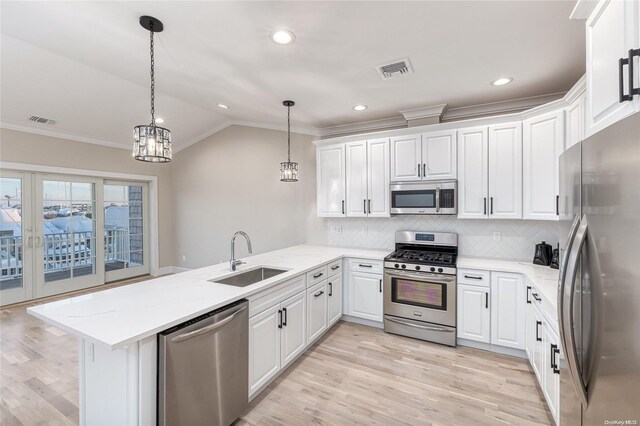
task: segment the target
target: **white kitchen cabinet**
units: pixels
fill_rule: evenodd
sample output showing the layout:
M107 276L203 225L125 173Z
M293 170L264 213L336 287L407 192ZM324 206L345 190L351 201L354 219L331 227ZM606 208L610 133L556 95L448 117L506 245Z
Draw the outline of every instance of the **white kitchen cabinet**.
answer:
M348 276L348 293L347 314L351 316L378 322L382 322L383 318L383 301L382 284L383 276L380 274L368 273L350 270Z
M535 339L535 332L533 324L535 322L533 314L533 299L531 295L532 289L531 285L527 285L525 291L526 302L525 303L525 352L530 363L533 364L533 350Z
M620 102L619 83L619 59L628 57L629 50L640 48L640 43L637 37L639 24L638 10L639 6L637 1L600 0L586 23L586 100L587 136L592 134L616 122L638 110L639 103L638 96L634 96L633 100ZM623 67L622 79L624 94L629 94L628 64ZM634 87L638 87L638 71L634 77ZM639 65L638 59L634 58L634 68Z
M280 370L281 361L280 322L280 303L249 319L249 396L253 395L264 385L277 375Z
M396 182L418 181L422 179L421 173L422 171L422 138L420 134L414 135L391 137L391 181Z
M461 338L485 343L489 343L491 339L490 335L491 331L490 323L491 319L489 301L490 294L490 289L486 287L466 284L458 284L457 289L457 337Z
M367 211L367 142L365 141L347 143L345 147L346 156L346 205L345 209L347 217L367 217Z
M456 130L448 130L426 133L422 134L422 158L423 170L422 176L423 180L430 180L453 179L457 179L457 155Z
M376 139L378 140L362 141L347 143L345 148L346 154L346 217L390 217L389 207L389 186L390 182L389 167L389 139Z
M303 291L281 303L282 318L281 339L281 368L284 368L306 349L306 307L305 292Z
M317 159L317 217L345 217L345 144L340 145L335 145L318 147L316 151Z
M462 129L458 131L458 218L477 219L522 219L522 133L521 122Z
M489 204L487 209L489 217L495 219L522 219L522 126L519 122L489 126L488 131L489 146L488 159L488 170L489 174L488 187Z
M533 352L531 365L542 387L543 387L544 359L546 353L544 349L543 338L543 333L544 319L541 313L534 305L532 312L533 322L527 325L528 327L532 328L533 338Z
M457 169L458 177L458 218L470 219L487 217L488 175L488 130L486 126L468 128L459 130L457 139L458 147L458 165Z
M544 367L543 372L542 387L550 411L558 424L559 417L560 378L558 365L560 361L560 352L559 339L549 325L545 323L543 329L543 334L542 338L543 348L546 352L542 354Z
M566 149L581 141L585 138L585 101L586 95L584 92L566 108L566 132L565 141Z
M327 318L327 281L325 280L307 289L307 327L308 343L311 343L323 334L328 327Z
M526 290L523 276L519 274L502 272L491 272L491 344L518 349L525 350L525 318Z
M328 305L327 311L328 327L330 327L338 321L342 317L343 295L343 287L341 274L336 274L336 275L328 279L327 289Z
M559 156L563 152L565 131L564 126L564 110L559 110L524 120L523 125L523 218L535 220L558 220L557 212L558 208L559 186Z

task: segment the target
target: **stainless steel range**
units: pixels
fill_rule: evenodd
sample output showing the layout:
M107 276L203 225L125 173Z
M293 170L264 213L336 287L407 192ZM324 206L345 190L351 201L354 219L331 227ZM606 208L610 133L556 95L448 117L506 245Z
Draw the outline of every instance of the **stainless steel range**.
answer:
M457 234L449 233L437 233L417 231L396 231L395 251L385 258L384 279L384 328L386 332L402 335L456 347L456 278Z

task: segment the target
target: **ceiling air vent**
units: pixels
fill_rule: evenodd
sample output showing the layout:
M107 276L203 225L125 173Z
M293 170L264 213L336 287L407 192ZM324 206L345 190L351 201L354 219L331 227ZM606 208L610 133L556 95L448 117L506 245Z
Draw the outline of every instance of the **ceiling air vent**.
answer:
M30 119L28 120L42 124L54 125L58 122L55 120L49 119L36 116L32 116L28 118Z
M409 74L413 72L413 70L408 58L404 58L396 61L392 61L388 63L376 66L376 70L382 79L385 80Z

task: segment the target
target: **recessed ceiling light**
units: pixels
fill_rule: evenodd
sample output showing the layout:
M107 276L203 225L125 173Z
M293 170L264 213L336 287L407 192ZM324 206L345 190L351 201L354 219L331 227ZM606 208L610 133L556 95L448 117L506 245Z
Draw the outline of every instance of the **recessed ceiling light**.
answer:
M272 40L277 43L279 44L283 44L284 45L292 43L295 39L295 38L294 34L290 31L286 30L278 30L271 35Z
M160 124L164 123L164 119L157 117L159 118L155 118L155 122L156 124Z
M501 77L503 78L499 78L492 82L491 81L491 85L496 86L501 86L509 83L513 81L513 78L511 77Z
M367 109L369 107L366 105L357 105L353 107L354 110L359 111L363 111Z
M230 107L224 104L218 103L217 106L224 109L229 109Z

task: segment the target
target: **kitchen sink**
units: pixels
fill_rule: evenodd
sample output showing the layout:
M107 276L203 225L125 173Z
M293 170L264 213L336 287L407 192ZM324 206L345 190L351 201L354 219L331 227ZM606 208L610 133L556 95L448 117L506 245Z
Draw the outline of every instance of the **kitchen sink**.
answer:
M224 284L239 287L243 287L265 280L286 272L288 270L266 267L260 267L255 269L249 270L221 279L213 279L208 281L220 284Z

